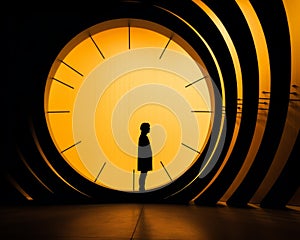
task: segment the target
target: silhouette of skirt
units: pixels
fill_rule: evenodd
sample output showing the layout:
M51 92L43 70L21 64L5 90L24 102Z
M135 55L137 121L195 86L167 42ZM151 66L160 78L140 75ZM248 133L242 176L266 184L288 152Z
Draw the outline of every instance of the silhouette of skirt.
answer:
M152 169L152 157L148 157L150 158L138 158L138 171L144 172L151 171Z

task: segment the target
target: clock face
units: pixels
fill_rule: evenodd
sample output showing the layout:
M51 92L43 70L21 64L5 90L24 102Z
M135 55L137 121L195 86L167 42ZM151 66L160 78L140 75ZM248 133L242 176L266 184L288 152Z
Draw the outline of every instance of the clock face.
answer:
M110 189L128 192L139 192L141 172L137 169L138 145L141 123L146 122L150 123L150 130L147 135L152 151L152 170L147 172L145 183L145 191L154 191L170 184L183 175L197 160L208 142L212 129L212 115L215 98L211 80L200 57L185 40L175 33L159 24L139 19L117 19L100 23L78 34L59 53L50 70L45 90L44 103L48 129L57 150L65 161L83 177L96 184Z

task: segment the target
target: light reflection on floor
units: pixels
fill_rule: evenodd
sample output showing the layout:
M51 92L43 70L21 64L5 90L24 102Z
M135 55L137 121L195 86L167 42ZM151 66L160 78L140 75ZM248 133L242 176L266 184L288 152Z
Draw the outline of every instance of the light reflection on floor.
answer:
M116 240L129 239L151 239L160 240L169 239L173 240L180 239L194 239L213 240L226 239L233 240L237 239L241 240L280 239L299 239L300 233L300 212L296 210L276 210L256 208L235 208L223 206L209 207L189 205L129 204L102 204L96 205L28 206L0 206L0 239L41 239L45 240L52 239L82 239L112 239Z

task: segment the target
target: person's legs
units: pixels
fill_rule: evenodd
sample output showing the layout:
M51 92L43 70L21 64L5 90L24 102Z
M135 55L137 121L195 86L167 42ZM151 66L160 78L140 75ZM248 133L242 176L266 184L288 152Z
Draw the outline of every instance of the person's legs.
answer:
M145 182L147 174L147 172L141 172L139 180L139 191L145 191Z

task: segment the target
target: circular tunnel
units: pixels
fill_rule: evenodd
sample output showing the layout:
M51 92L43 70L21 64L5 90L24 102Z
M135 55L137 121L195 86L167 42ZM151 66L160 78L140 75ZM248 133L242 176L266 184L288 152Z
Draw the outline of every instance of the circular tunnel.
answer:
M2 188L2 202L7 203L71 203L144 202L177 203L203 205L225 204L231 206L245 207L250 205L271 208L283 208L290 206L299 205L299 181L297 163L300 147L299 124L299 71L296 67L299 58L297 54L300 36L297 31L296 10L299 5L291 1L273 1L272 4L260 1L247 2L240 0L230 2L204 1L173 1L121 1L103 4L96 14L60 13L16 14L6 16L8 60L8 75L4 82L3 100L7 121L4 130L6 136L1 180ZM63 157L57 148L49 130L45 109L45 101L48 83L53 80L53 66L63 65L65 56L61 55L63 49L67 48L71 49L82 40L74 42L74 38L85 32L85 39L93 39L98 32L92 27L119 19L123 28L128 29L139 26L140 21L153 23L146 27L156 31L166 39L161 49L168 49L168 38L172 44L177 44L195 59L209 76L208 86L215 97L212 102L214 110L211 114L211 122L205 144L189 168L171 183L153 191L140 192L115 190L91 181L79 174Z

